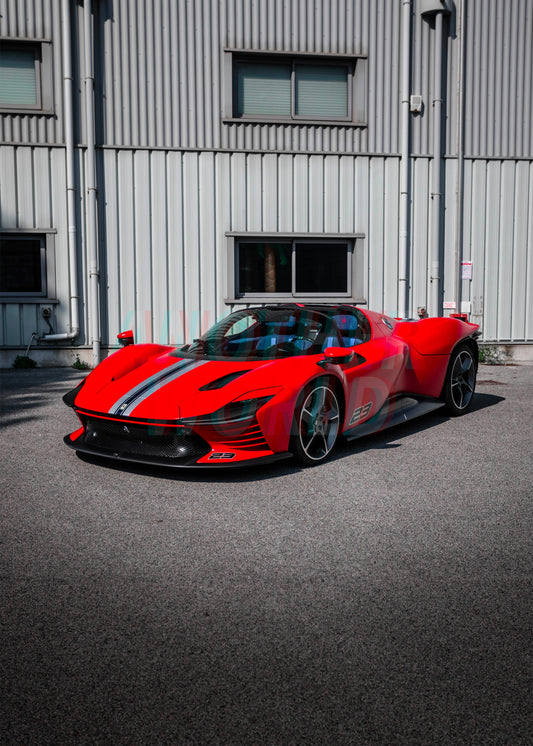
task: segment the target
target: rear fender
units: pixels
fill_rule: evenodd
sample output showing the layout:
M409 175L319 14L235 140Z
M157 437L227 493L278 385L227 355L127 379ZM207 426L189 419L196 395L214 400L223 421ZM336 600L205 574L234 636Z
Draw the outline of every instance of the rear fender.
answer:
M478 325L451 318L435 317L413 322L402 322L397 325L394 331L394 335L404 340L421 355L449 355L459 342L472 336L479 329Z

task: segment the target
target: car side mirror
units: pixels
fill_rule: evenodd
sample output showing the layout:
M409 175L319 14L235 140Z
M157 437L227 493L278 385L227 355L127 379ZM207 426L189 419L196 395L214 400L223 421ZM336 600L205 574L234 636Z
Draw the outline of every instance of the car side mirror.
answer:
M333 364L345 364L351 361L354 355L354 351L343 347L327 347L324 352L324 356L323 360L319 361L318 365L324 365L328 363Z
M130 345L134 344L134 334L132 330L129 330L122 332L117 335L117 339L120 345L124 347Z

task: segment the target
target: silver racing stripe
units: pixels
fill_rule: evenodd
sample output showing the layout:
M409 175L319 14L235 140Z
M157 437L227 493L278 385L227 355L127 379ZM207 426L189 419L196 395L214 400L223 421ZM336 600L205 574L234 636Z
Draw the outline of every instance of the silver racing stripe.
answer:
M156 391L183 375L204 364L209 361L182 360L149 377L131 389L112 405L108 413L128 416L142 402L150 396Z

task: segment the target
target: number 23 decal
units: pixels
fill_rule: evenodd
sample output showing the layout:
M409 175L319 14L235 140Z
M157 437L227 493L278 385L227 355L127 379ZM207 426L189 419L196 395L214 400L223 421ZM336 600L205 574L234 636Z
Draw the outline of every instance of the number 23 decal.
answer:
M368 415L370 411L372 406L372 402L369 402L364 405L360 407L356 408L352 415L349 425L350 426L355 424L359 421L363 419Z

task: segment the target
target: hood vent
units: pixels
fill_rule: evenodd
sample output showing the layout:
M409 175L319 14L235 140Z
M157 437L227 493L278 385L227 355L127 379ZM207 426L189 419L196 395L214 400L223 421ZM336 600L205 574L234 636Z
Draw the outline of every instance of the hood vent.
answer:
M199 388L199 391L206 391L220 389L241 376L249 372L249 370L240 370L223 376Z

